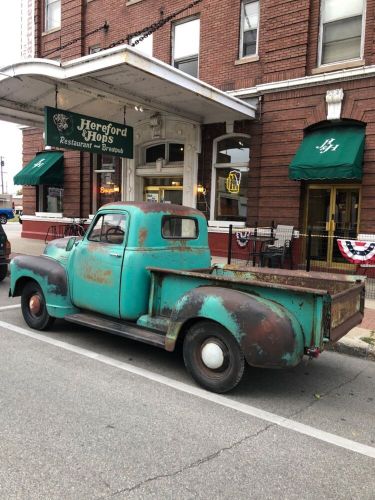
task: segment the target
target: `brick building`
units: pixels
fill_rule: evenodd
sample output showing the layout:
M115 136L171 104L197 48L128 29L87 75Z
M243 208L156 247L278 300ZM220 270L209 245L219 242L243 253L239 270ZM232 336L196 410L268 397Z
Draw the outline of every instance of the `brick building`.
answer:
M8 102L16 121L33 126L24 131L24 165L45 148L42 129L42 110L44 105L128 124L134 127L134 159L123 159L105 154L94 155L80 151L64 150L64 185L24 187L24 236L40 237L53 219L86 218L102 204L113 199L134 200L158 200L195 205L207 214L213 253L225 253L225 234L229 225L268 225L272 222L292 225L302 231L309 225L322 234L356 237L357 233L375 233L375 96L374 1L370 0L204 0L192 2L181 0L158 2L146 0L35 0L33 43L36 57L45 61L30 61L0 70L13 76L0 82L3 103ZM334 249L323 248L328 264L335 261ZM0 111L0 119L10 119L5 104Z

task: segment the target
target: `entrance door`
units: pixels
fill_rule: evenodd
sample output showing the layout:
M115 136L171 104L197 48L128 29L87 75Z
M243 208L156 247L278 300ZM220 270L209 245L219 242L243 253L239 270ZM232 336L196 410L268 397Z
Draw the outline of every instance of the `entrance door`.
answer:
M170 203L182 205L183 194L183 190L182 179L178 178L173 178L162 177L158 178L145 178L144 197L145 201L166 203Z
M307 205L306 214L306 229L311 226L313 237L312 241L311 256L312 260L334 267L340 265L347 264L347 262L342 256L337 244L337 238L343 238L354 239L357 237L360 196L360 188L357 186L339 186L333 185L327 186L317 185L308 187Z

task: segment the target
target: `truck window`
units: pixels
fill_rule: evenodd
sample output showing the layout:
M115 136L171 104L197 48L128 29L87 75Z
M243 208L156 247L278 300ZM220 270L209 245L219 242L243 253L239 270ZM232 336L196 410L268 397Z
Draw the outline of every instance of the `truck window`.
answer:
M163 238L168 239L196 239L198 236L198 227L197 220L193 218L173 216L164 216L162 220L162 234Z
M88 240L91 241L106 243L120 245L123 243L125 235L126 229L126 223L127 219L126 215L122 214L104 214L98 218L88 236Z

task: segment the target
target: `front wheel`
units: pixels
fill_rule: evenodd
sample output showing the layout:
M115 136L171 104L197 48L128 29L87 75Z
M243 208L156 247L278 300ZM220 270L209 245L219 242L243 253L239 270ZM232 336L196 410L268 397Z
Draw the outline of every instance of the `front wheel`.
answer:
M240 346L230 332L220 325L211 321L204 320L193 325L187 333L184 340L183 351L184 362L187 369L197 383L210 391L218 393L224 393L229 391L235 387L240 381L243 375L244 369L244 356Z
M6 215L0 214L0 223L4 225L7 224L7 220L8 220Z
M46 306L45 298L41 287L35 282L28 282L22 290L21 299L21 307L24 319L31 328L38 330L46 330L51 326L55 319L49 315Z

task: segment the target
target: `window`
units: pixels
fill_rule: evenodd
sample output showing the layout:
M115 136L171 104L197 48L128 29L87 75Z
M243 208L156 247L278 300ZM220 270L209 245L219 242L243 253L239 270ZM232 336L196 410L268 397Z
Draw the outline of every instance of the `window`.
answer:
M361 57L363 32L363 14L364 4L363 0L352 0L344 2L341 0L322 0L320 39L321 48L320 53L320 64L327 64L344 61Z
M63 203L64 189L60 187L56 187L45 185L39 185L39 212L58 213L63 213Z
M173 65L182 71L194 77L198 77L198 63L199 49L200 27L200 19L194 19L180 23L174 25L173 56Z
M247 216L247 199L249 162L250 154L250 137L237 135L219 139L216 144L214 165L212 177L211 207L210 220L221 221L228 223L231 222L246 222Z
M59 28L61 24L61 0L45 0L45 31L49 31L55 28Z
M88 236L88 240L98 242L121 245L123 243L126 230L126 216L123 214L110 213L110 214L101 215L96 221Z
M145 160L146 164L154 163L158 160L161 159L165 160L165 163L176 163L184 161L184 144L172 143L162 143L147 147L145 151Z
M137 37L132 37L129 42L130 45L137 49L144 54L151 57L153 54L153 35L150 33L147 37L142 40L139 39L144 35L135 36Z
M103 154L98 157L98 166L96 170L97 178L97 204L98 208L105 204L121 201L121 187L122 171L121 158Z
M164 216L162 220L162 234L163 238L168 239L196 239L198 236L198 229L197 220L192 218L172 216Z
M258 27L259 23L259 1L247 0L242 2L241 25L240 55L239 58L257 54Z

